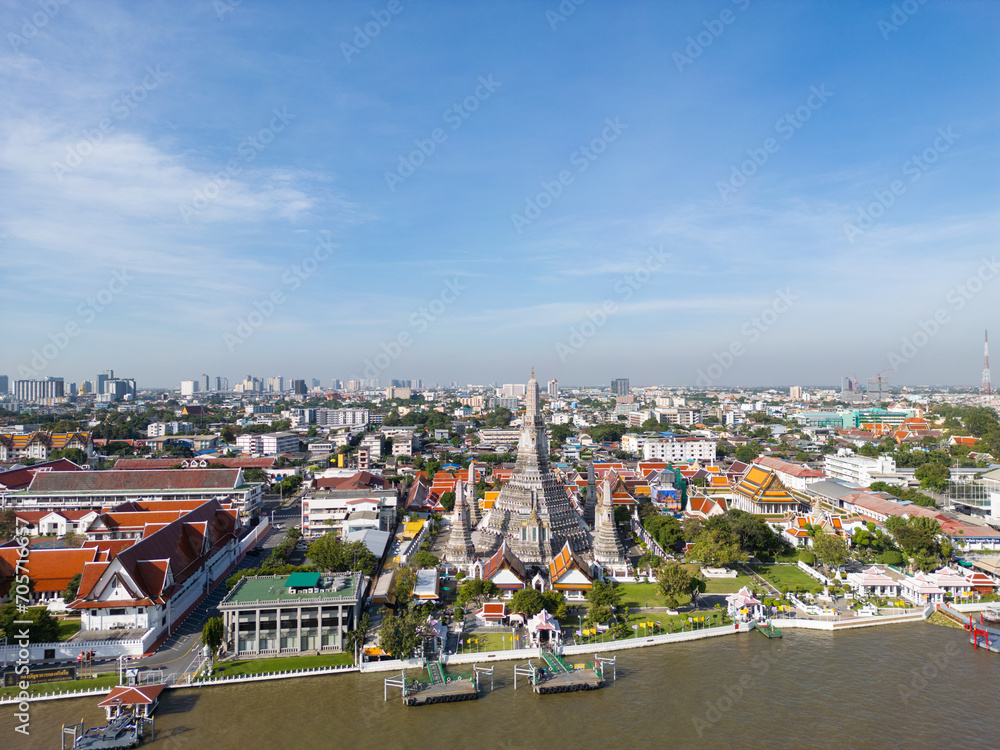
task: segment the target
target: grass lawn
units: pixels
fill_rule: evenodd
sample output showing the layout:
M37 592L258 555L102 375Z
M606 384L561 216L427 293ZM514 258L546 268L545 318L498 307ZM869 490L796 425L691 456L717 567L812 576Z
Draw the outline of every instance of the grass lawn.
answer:
M663 596L657 593L657 583L651 582L649 583L626 583L620 584L623 594L623 603L629 607L664 607L668 606ZM678 606L684 606L690 603L690 596L679 597Z
M118 685L118 672L102 675L97 678L42 684L30 688L30 693L34 695L73 690L87 690L97 688L113 687ZM12 697L20 691L16 686L12 688L0 688L0 698Z
M706 578L706 588L705 593L712 594L726 594L738 592L742 587L746 586L751 587L755 584L754 580L745 574L741 573L734 578L718 578L712 579Z
M692 629L692 624L688 622L688 617L706 617L706 624L697 624L698 628L722 624L721 614L713 610L700 610L676 615L667 615L663 613L633 613L629 615L628 620L629 625L639 625L638 630L632 629L632 637L645 637L651 635ZM599 634L595 636L584 636L578 641L582 643L598 642L611 639L610 634ZM575 638L575 632L578 627L574 622L563 627L572 632ZM642 623L657 623L652 627L643 627Z
M73 618L62 619L58 621L59 627L59 641L67 641L75 634L81 630L81 618L77 617Z
M511 633L495 632L487 633L467 633L464 638L465 643L460 648L459 653L466 653L496 651L507 650L511 649ZM469 639L477 640L478 642L468 643Z
M786 565L758 565L751 568L780 590L783 586L787 586L790 591L794 591L796 585L800 586L805 590L811 590L819 583L796 566Z
M282 657L267 659L244 660L221 662L215 664L213 676L235 676L249 674L258 674L325 667L347 665L353 664L353 656L349 654L329 654L331 655Z

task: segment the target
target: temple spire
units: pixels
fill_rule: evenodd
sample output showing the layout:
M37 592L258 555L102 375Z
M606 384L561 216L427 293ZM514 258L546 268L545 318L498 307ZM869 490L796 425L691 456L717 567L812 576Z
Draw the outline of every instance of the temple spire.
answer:
M451 562L464 563L469 562L474 556L474 550L465 499L464 482L458 477L455 487L455 504L453 509L451 529L445 553L446 558Z
M617 476L612 472L606 477L601 486L601 503L597 510L594 546L594 560L600 564L611 565L619 565L625 563L625 556L622 544L618 537L617 531L614 519L613 494L613 488Z

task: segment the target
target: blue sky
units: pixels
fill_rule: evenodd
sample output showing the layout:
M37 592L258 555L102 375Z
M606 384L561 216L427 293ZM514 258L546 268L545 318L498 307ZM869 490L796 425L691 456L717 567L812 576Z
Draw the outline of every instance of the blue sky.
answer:
M534 364L540 378L581 385L627 375L635 384L819 384L886 371L892 383L979 383L983 328L1000 329L998 238L1000 7L992 3L780 3L776 2L636 3L261 3L2 3L0 51L0 309L3 319L0 373L87 379L108 368L154 387L201 375L245 376L423 378L426 382L518 382Z

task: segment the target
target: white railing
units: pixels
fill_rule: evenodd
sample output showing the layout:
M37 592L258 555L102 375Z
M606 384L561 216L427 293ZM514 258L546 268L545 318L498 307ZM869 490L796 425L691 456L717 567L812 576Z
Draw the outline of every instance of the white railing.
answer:
M829 578L819 572L801 560L800 559L797 563L798 568L825 585L830 585L831 582Z

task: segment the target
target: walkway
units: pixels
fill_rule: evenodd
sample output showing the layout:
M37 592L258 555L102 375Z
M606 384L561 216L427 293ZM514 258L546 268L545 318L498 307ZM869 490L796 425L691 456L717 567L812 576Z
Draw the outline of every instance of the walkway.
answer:
M558 655L547 650L543 650L542 655L549 667L555 675L569 673L571 670L562 658Z

